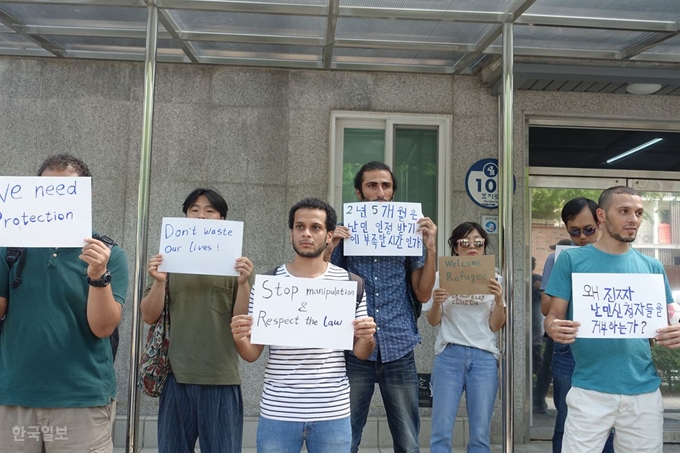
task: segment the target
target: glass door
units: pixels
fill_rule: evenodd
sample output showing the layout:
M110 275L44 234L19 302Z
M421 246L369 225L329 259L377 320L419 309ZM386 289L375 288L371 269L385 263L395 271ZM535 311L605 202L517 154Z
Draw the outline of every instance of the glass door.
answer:
M555 250L555 246L561 241L571 242L560 217L562 208L567 201L582 196L597 201L601 192L608 187L626 184L626 180L619 178L583 178L544 176L530 176L530 190L531 228L530 243L532 271L527 277L530 286L526 292L532 296L527 298L527 325L531 325L528 357L527 382L530 398L531 423L530 434L531 439L548 440L552 438L556 415L555 407L552 396L552 377L551 368L552 350L551 345L543 331L543 316L540 310L541 293L538 288L542 282L543 273L546 261Z
M554 251L553 246L561 240L570 239L560 218L560 212L565 202L575 197L582 196L597 201L602 190L617 185L626 185L638 191L643 199L645 211L644 219L633 246L642 253L657 259L663 264L676 302L669 309L672 323L680 322L680 233L680 181L626 178L530 176L531 222L531 252L536 264L531 274L541 276L547 256ZM527 297L528 325L535 326L530 333L527 373L527 385L530 390L531 424L530 435L532 439L551 440L556 413L552 397L551 375L549 371L550 359L545 350L546 343L542 333L542 315L536 313L534 297ZM664 442L680 442L680 351L653 345L652 353L658 372L662 380L661 389L664 399ZM532 285L538 277L527 275L527 294L532 294Z
M669 308L670 322L674 324L680 322L680 254L680 182L639 179L628 179L628 185L640 193L644 201L645 216L634 245L637 250L644 254L658 259L664 266L675 301ZM680 440L680 351L654 345L652 349L653 358L662 381L661 387L664 403L664 440L668 442Z

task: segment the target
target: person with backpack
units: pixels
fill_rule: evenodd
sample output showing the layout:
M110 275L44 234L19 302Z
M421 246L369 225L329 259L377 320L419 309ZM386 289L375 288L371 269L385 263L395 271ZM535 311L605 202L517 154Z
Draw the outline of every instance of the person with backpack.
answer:
M112 452L112 422L115 415L116 380L113 365L113 352L110 338L120 322L128 288L128 268L124 250L94 233L92 238L85 238L86 245L82 248L24 248L13 265L7 260L8 248L0 248L0 318L6 314L0 339L0 451L39 453L57 451L83 451ZM83 161L67 154L48 157L38 171L38 176L91 177L90 171ZM32 429L36 438L25 438Z
M305 348L270 345L260 406L260 417L257 432L257 453L288 453L299 452L305 442L308 453L349 453L352 438L350 420L350 384L346 374L343 350L316 348L311 344ZM336 213L328 203L316 198L306 198L294 205L289 212L290 237L295 254L292 261L277 267L268 273L279 276L340 281L357 280L357 300L353 324L354 336L353 352L357 357L366 358L370 356L375 346L376 325L372 318L367 316L365 295L361 279L324 260L323 253L331 239L336 223ZM258 359L264 346L251 343L252 317L255 291L251 290L249 314L233 316L231 328L238 352L245 361L252 362Z
M336 226L331 245L326 252L326 258L334 264L362 277L366 283L368 315L375 318L378 328L376 336L377 346L372 355L364 360L347 352L347 371L351 385L352 425L352 453L357 453L375 389L375 383L379 385L392 438L395 453L419 453L419 436L420 426L418 390L419 382L413 350L420 341L417 325L417 318L424 303L430 298L435 279L437 253L436 248L436 225L429 217L423 217L418 220L418 231L422 233L424 256L344 256L343 240L351 237L349 227L341 225ZM389 166L381 162L373 162L363 165L355 177L354 184L357 197L363 202L392 202L397 186L396 180Z
M250 288L249 279L253 266L248 257L239 257L233 265L239 276L185 274L160 272L158 268L164 259L162 253L149 258L148 271L151 278L140 306L145 323L154 324L164 312L166 290L169 296L170 329L168 355L171 369L160 395L158 418L158 453L193 453L198 438L203 453L240 453L242 448L243 422L243 402L238 357L231 334L230 326L232 315L246 313ZM182 209L187 218L225 220L228 212L227 202L217 191L207 188L197 188L189 194L183 202Z
M430 325L440 327L435 344L435 356L431 378L433 402L430 447L431 453L452 453L452 434L461 396L465 391L469 424L469 439L467 449L469 453L490 453L491 424L498 387L498 361L500 353L498 345L498 332L506 322L506 310L499 276L488 281L489 294L451 295L436 282L427 316ZM488 234L477 222L465 222L455 227L448 241L453 256L473 256L485 254L488 243Z

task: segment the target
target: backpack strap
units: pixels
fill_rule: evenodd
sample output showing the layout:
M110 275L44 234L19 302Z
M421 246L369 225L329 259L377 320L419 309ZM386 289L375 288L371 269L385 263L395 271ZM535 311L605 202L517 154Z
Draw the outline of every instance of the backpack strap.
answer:
M6 262L8 263L10 270L17 263L17 270L14 278L10 285L11 288L17 288L22 281L21 277L25 263L25 248L8 247L6 254Z
M92 236L93 239L99 240L102 242L110 249L118 245L113 239L105 235L100 235L95 233Z
M347 271L348 275L348 280L357 282L357 300L356 302L357 308L362 301L365 288L365 284L363 278L351 272Z
M263 275L273 275L273 276L277 275L277 272L280 266L277 266L273 268L268 270L269 271L264 272Z

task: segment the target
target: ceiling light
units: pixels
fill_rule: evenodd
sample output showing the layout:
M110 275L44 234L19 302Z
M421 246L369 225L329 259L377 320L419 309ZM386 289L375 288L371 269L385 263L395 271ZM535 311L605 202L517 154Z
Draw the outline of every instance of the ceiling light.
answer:
M649 141L627 151L611 158L606 161L607 164L610 164L614 162L629 156L646 148L663 140L663 138L656 138Z
M629 83L626 89L628 93L640 95L647 95L655 93L662 88L662 84L652 83Z

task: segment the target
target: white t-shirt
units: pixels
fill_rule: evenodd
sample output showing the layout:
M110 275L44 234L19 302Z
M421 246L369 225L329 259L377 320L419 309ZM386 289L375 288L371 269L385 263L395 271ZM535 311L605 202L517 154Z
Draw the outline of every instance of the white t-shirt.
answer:
M490 314L495 304L494 295L490 294L479 294L477 295L451 295L442 305L443 309L440 327L435 343L435 354L440 354L449 343L454 344L473 347L491 352L498 359L499 353L497 332L492 332L489 323ZM433 302L433 296L423 307L424 310L432 308ZM434 288L439 288L439 272L437 272Z
M261 415L270 419L286 421L317 421L341 419L350 416L349 383L347 376L344 350L287 347L279 346L270 346L264 379L264 383L260 407ZM348 271L329 263L326 272L317 278L348 281ZM356 308L355 318L367 316L365 292L362 301ZM291 276L284 265L278 267L276 275ZM252 315L254 291L251 289L249 310Z

